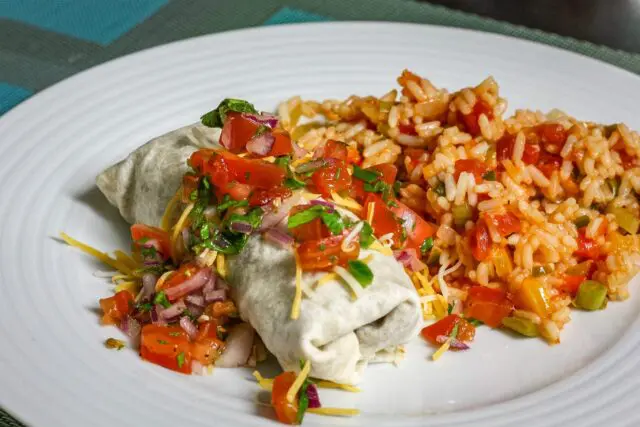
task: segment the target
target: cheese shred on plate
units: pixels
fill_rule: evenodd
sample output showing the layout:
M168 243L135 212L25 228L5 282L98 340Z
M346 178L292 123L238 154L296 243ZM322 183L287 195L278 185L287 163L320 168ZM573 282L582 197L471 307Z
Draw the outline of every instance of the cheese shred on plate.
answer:
M358 213L362 212L363 208L361 205L354 200L348 197L343 197L337 194L336 192L332 191L331 194L333 200L337 205L353 211L354 213Z
M172 213L174 209L181 197L181 194L183 190L181 186L176 193L169 202L163 214L161 221L161 228L169 233L171 227L170 222Z
M439 359L445 352L449 350L451 343L452 338L448 338L438 350L432 355L432 359L435 361Z
M321 388L334 389L338 389L346 391L351 392L357 393L361 391L360 389L354 386L332 382L332 381L321 380L316 382L316 385Z
M375 240L369 247L369 249L374 250L384 255L390 256L394 254L390 247L382 245L379 241Z
M294 250L294 256L296 265L295 282L295 294L291 310L290 318L295 320L299 317L302 295L302 269L297 252Z
M185 208L173 229L173 232L171 236L171 241L172 255L174 255L178 237L186 224L187 219L190 213L194 206L194 204L192 203Z
M336 273L330 272L331 273L327 273L318 280L316 284L316 288L332 280L335 280L339 278L339 277Z
M224 279L226 279L227 274L225 257L223 253L219 253L216 258L216 268L219 275Z
M267 391L271 391L273 386L273 379L265 378L257 371L253 371L253 375L256 379L258 382L259 386L263 389Z
M295 400L298 393L304 382L307 378L310 372L311 368L311 363L308 359L304 365L300 372L292 384L287 392L286 397L288 402L292 402Z
M349 287L357 299L361 296L363 288L354 276L341 266L335 266L334 271Z
M313 414L329 416L347 416L345 417L355 416L360 414L360 410L351 408L338 408L323 407L319 408L310 408L306 411Z
M65 242L71 246L76 247L88 254L96 258L105 264L117 270L126 275L131 275L132 271L126 265L111 257L107 254L81 242L74 239L65 233L61 231L60 236Z

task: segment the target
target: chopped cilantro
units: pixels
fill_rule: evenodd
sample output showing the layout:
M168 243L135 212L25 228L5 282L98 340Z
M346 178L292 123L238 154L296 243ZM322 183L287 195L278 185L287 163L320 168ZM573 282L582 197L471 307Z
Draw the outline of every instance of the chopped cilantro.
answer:
M208 223L204 223L200 229L200 237L205 240L210 238L210 230L209 225Z
M252 104L244 100L227 98L220 103L217 108L203 115L201 119L202 124L209 127L222 127L228 113L231 112L257 113L257 111Z
M485 323L477 319L473 318L471 318L467 319L469 323L470 323L476 327L484 324Z
M157 254L157 251L155 247L151 246L149 247L142 247L141 249L141 253L142 257L147 258L155 258Z
M156 294L153 301L156 304L158 304L165 308L167 308L171 306L171 304L167 298L167 297L164 291L161 291L157 293Z
M306 184L302 181L298 180L295 177L285 178L284 185L287 187L293 190L297 189L304 188Z
M193 190L189 195L189 199L192 201L196 201L198 196L198 194L197 190Z
M168 341L159 339L160 340L157 340L158 343L164 345L170 344L169 343Z
M389 185L382 181L375 181L375 183L371 183L365 182L363 187L365 191L369 192L378 193L386 193L390 191L390 189Z
M335 235L341 234L344 229L344 224L341 217L336 211L331 213L327 212L322 212L320 216L323 222L327 227L332 234Z
M136 306L137 310L141 312L150 312L153 306L151 303L147 302L145 303L141 303Z
M312 221L316 218L320 217L325 211L324 207L319 205L315 205L311 207L302 211L298 212L293 215L289 216L287 225L289 229L294 228Z
M440 181L438 183L433 190L438 196L445 196L446 192L444 182Z
M291 160L290 156L280 156L275 158L274 164L278 166L282 167L288 170L288 166L290 165Z
M262 124L260 124L256 130L254 134L254 136L260 136L264 134L272 129L267 126Z
M496 172L494 171L488 171L483 175L483 179L487 181L496 181Z
M181 332L169 332L169 336L175 336L173 337L181 336Z
M404 184L400 181L395 181L393 185L393 190L396 197L399 197L400 195L400 189L402 186Z
M373 235L373 230L371 226L367 221L363 221L363 226L360 232L359 238L360 240L360 244L362 248L368 248L375 241L375 237Z
M176 357L177 365L178 363L178 368L182 368L185 362L185 356L184 352L180 352Z
M420 247L421 254L424 256L425 255L431 250L434 245L434 241L433 237L427 237L423 242Z
M448 336L452 339L455 339L457 336L459 328L459 322L456 322L456 323L453 328L450 335Z
M360 179L366 183L370 184L378 180L381 175L381 173L375 170L363 169L354 164L353 177Z
M319 246L319 250L322 251L324 251L326 249L326 245L323 243L322 242Z
M246 171L244 175L245 180L247 180L247 182L250 178L251 174L249 171Z
M373 280L373 273L366 263L358 260L353 260L348 262L348 270L353 276L360 284L364 289L371 284Z
M297 417L297 424L301 424L304 418L304 416L308 408L309 403L309 399L307 394L307 390L309 383L306 379L300 389Z
M448 314L451 314L453 309L453 304L450 304L449 302L448 307Z
M228 193L223 196L222 202L217 206L217 210L220 212L224 212L223 211L233 207L241 207L248 206L248 202L247 200L243 200L239 201L233 199L232 200Z

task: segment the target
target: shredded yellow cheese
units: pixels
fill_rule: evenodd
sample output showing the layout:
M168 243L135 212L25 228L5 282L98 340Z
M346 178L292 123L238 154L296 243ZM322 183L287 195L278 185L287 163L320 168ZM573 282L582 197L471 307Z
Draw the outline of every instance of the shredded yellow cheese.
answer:
M290 318L294 320L298 318L300 313L300 309L302 296L302 270L297 252L298 251L294 251L294 256L296 265L295 286L295 294L291 309Z
M124 274L117 274L112 276L112 281L114 284L118 284L118 282L126 281L130 281L135 280L135 276L132 276Z
M182 185L176 193L169 202L163 214L161 221L161 228L166 231L170 231L171 227L170 221L174 209L176 205L181 198L181 194L183 190Z
M317 281L316 286L317 287L318 287L332 280L336 280L339 276L335 273L331 272L327 273Z
M292 384L287 392L286 396L287 402L292 402L295 400L298 393L304 382L307 378L310 372L311 368L311 363L308 359L304 365L300 372Z
M319 415L332 416L355 416L360 414L360 410L351 408L339 408L323 407L321 408L311 408L307 409L307 412Z
M122 291L122 290L126 290L135 295L139 292L140 287L140 283L139 282L129 281L124 281L126 282L121 282L115 287L115 291L116 293Z
M81 242L74 239L63 232L60 232L60 236L65 242L71 246L76 247L88 254L96 258L105 264L127 275L129 275L133 272L125 265L109 256L109 255Z
M369 202L367 206L367 221L370 225L373 223L373 219L375 207L375 203L373 202Z
M267 156L269 157L264 157L262 160L266 162L272 163L275 162L276 158L273 156Z
M364 209L361 205L351 198L347 197L343 197L338 194L334 191L332 191L331 194L333 200L336 204L352 211L358 214Z
M114 253L116 257L116 260L122 263L128 267L133 270L138 268L139 266L137 262L127 254L120 250L115 250Z
M316 385L321 388L334 389L339 389L350 392L354 392L356 393L361 391L360 389L354 386L332 382L333 381L319 380L321 381L317 381Z
M355 298L359 298L363 291L362 287L355 277L347 270L340 266L335 266L333 270L342 280L345 284L346 283L352 292L352 294Z
M311 160L313 153L308 153L303 157L292 162L291 165L291 166L296 167L302 164L306 163Z
M393 255L393 252L390 247L382 245L379 241L375 240L369 247L369 249L374 250L385 255L389 256Z
M177 222L174 227L173 232L171 238L172 257L175 263L177 261L176 256L177 250L176 246L177 244L177 240L181 232L185 225L189 215L195 204L191 203L185 208Z
M218 254L215 261L216 263L216 268L218 273L222 278L226 278L227 274L225 258L224 254L219 253L221 254Z
M253 371L253 375L256 379L258 382L259 386L263 389L267 391L271 391L273 386L273 379L264 378L258 371Z
M451 338L448 338L442 346L432 355L432 359L435 361L439 359L450 347L451 343Z
M302 197L308 200L313 200L317 199L322 196L319 194L308 192L310 191L303 190L301 194L302 194Z
M173 271L167 271L161 275L156 283L155 290L158 291L162 289L164 283L169 277L171 275L175 272Z

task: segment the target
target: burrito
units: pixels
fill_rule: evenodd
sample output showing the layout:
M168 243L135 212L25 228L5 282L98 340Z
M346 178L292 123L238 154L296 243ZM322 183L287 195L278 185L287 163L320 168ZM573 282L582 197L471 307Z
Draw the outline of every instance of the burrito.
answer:
M98 187L129 223L159 226L170 201L178 199L171 235L177 238L173 254L180 253L184 261L212 262L211 253L218 254L217 272L225 278L241 319L253 327L266 347L278 360L284 370L299 371L301 361L311 361L311 376L346 384L357 383L367 363L394 360L397 348L412 339L423 324L419 298L410 279L391 251L401 239L406 244L414 243L415 217L409 234L398 225L404 223L393 214L392 232L384 234L367 220L336 204L336 200L351 200L346 206L359 206L347 196L353 171L341 157L342 144L325 150L325 158L314 158L310 153L299 161L304 167L292 168L291 161L298 149L285 133L274 127L271 116L229 112L226 117L218 118L223 130L197 124L185 127L148 142L97 176ZM368 171L378 194L368 194L369 206L378 206L378 215L398 206L382 180L383 172ZM235 119L235 126L252 126L248 139L238 144L239 135L247 135L246 129L227 129Z

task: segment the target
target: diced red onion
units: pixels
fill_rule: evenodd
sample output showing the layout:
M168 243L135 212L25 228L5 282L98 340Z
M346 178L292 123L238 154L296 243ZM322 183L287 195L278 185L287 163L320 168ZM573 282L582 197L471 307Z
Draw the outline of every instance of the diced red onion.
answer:
M204 295L187 295L185 299L187 303L197 306L202 307L206 306L205 305Z
M284 248L288 248L292 245L294 240L293 237L279 230L275 229L269 229L264 233L264 237L266 240L276 244Z
M321 403L319 397L317 386L314 384L309 384L306 391L308 399L308 407L313 409L314 408L319 408L321 407Z
M191 246L189 245L190 241L191 234L189 228L190 227L184 227L181 233L182 235L183 244L185 248L189 248Z
M300 159L306 156L308 151L298 145L295 141L292 141L293 153L293 159L296 160Z
M173 302L180 298L201 288L210 280L212 273L209 268L202 268L200 270L185 281L176 286L166 289L165 293L169 301Z
M312 205L318 205L322 206L327 207L330 213L334 211L335 209L335 205L327 201L320 199L315 199L310 201L311 206Z
M237 232L244 234L251 234L253 230L253 229L252 225L246 222L240 221L235 221L231 223L229 227L232 231Z
M184 316L180 318L180 322L179 323L183 330L188 334L189 338L193 339L197 336L198 331L196 327L191 320L186 316Z
M317 159L303 164L297 167L296 170L297 173L305 173L313 171L325 165L326 161L323 159Z
M418 257L415 249L412 248L399 251L394 251L394 255L397 261L401 263L405 267L411 270L416 272L421 271L427 267Z
M224 289L216 289L204 294L204 301L208 304L219 301L223 301L226 300L227 296L227 291Z
M257 114L245 113L241 114L245 117L256 123L267 126L273 129L277 126L278 122L278 118L274 114L263 112L258 115Z
M141 330L141 325L137 320L130 316L126 316L121 322L120 328L125 334L131 338L135 338L140 334Z
M187 303L187 309L193 316L197 318L198 317L204 313L204 307L191 304Z
M148 256L144 257L144 261L145 265L150 265L149 262L153 264L162 262L165 255L171 255L169 254L163 254L162 247L157 239L150 239L145 241L142 246L147 249L155 248L155 254L152 256Z
M158 313L159 318L165 320L169 320L180 315L187 307L184 301L179 301L165 309L160 310Z
M225 344L225 350L216 362L216 366L225 367L237 367L245 365L251 355L254 338L254 330L248 323L241 323L231 328L229 332L229 336Z
M468 345L461 341L456 339L457 338L452 338L450 344L450 348L457 350L467 350L470 348ZM440 344L444 344L450 337L445 335L438 335L436 338L436 342Z
M275 142L275 138L270 132L266 132L254 137L247 143L246 148L248 152L262 156L267 156L271 150Z
M150 273L145 273L142 277L142 283L143 289L142 298L152 295L154 293L156 284L158 279L157 275Z
M217 288L216 287L217 276L213 273L210 279L204 286L202 291L203 293L204 294L213 290Z
M218 277L216 283L216 289L225 290L225 291L229 291L230 289L229 285L221 278Z
M232 137L231 132L232 134L231 121L229 120L225 120L220 136L219 141L220 144L227 149L230 149L232 144Z
M261 225L259 230L262 231L269 229L275 226L284 220L292 208L297 205L300 204L302 197L300 193L296 192L291 197L284 199L279 207L275 208L270 211L266 212L263 217Z
M163 311L162 307L158 305L154 305L151 310L151 320L154 325L157 325L162 326L166 325L166 321L159 314Z
M204 366L198 361L194 359L193 359L191 364L192 372L193 375L203 375L204 371Z

